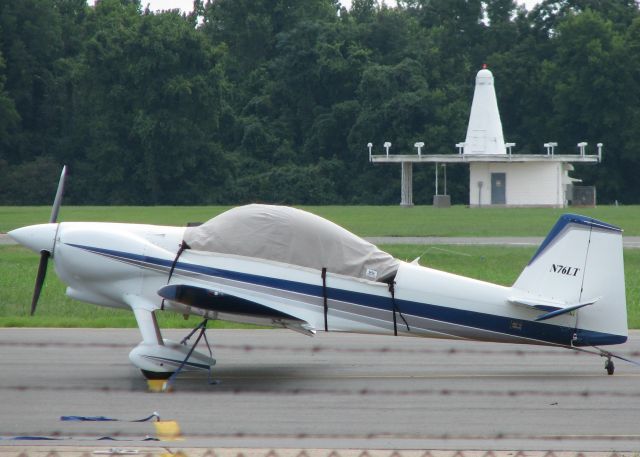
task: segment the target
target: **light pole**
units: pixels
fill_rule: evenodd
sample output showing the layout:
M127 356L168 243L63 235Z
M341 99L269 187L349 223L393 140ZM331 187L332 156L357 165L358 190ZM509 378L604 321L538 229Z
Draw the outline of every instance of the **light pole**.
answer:
M445 162L443 165L444 183L444 195L448 195L447 192L447 171L446 173L447 168L447 164Z
M602 158L602 151L603 143L597 143L598 155L598 162L601 162Z
M546 148L547 154L553 156L554 154L555 147L559 146L557 142L546 142L548 143L544 143L544 147Z
M509 156L511 156L512 152L512 148L516 146L516 143L505 143L505 147L509 150L508 151Z
M589 144L586 142L581 142L577 144L577 145L580 151L580 155L584 157L585 155L586 146Z
M424 147L424 142L416 142L414 145L415 149L416 147L418 151L418 156L421 157L421 148Z
M383 143L385 144L383 145L386 151L386 155L388 159L389 153L389 149L392 145L392 143L387 141L387 142Z

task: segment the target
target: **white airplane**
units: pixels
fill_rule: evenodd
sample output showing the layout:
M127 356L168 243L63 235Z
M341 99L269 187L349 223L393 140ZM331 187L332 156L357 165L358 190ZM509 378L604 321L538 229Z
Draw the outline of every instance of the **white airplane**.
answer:
M287 328L311 335L318 331L350 332L557 346L606 356L605 368L610 375L614 372L612 357L628 360L597 347L624 343L628 337L621 228L580 215L562 215L511 288L501 286L401 261L344 229L311 213L288 207L251 204L230 210L195 228L115 223L57 222L66 171L64 167L49 223L19 228L8 233L17 242L41 255L31 310L35 311L49 258L53 259L58 277L67 284L66 294L71 298L101 306L132 309L143 339L130 353L130 360L148 378L165 379L183 369L211 369L216 360L190 347L162 338L155 313L169 311L205 318L197 328L202 336L209 318Z

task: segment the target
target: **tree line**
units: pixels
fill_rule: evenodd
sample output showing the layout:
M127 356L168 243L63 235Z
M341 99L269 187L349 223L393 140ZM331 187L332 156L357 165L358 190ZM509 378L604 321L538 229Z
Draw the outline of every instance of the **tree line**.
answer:
M455 153L455 143L464 140L476 72L485 62L494 74L505 139L517 143L517 153L543 153L543 141L558 141L560 152L575 152L577 141L588 141L593 154L597 142L605 143L602 165L580 165L574 174L597 187L600 202L640 203L640 9L634 0L545 0L529 12L511 0L402 0L393 8L373 0L354 0L349 11L336 0L195 0L193 13L151 12L138 0L99 0L91 7L84 0L1 0L0 5L0 204L50 204L61 165L69 164L71 172L66 204L236 204L255 201L289 204L396 204L399 200L400 166L369 164L366 143L372 142L381 154L383 141L393 142L392 153L411 153L415 142L424 140L426 153ZM414 202L427 203L432 198L434 165L414 167ZM450 165L448 188L455 203L468 203L468 168Z

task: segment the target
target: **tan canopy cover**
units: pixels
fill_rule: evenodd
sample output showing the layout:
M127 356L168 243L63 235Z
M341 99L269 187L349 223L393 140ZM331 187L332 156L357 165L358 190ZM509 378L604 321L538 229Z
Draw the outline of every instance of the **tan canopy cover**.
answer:
M330 221L305 211L290 207L258 204L252 204L231 209L197 227L186 228L184 239L191 249L266 259L320 270L325 266L329 272L376 281L384 281L393 277L398 269L399 261L375 246Z

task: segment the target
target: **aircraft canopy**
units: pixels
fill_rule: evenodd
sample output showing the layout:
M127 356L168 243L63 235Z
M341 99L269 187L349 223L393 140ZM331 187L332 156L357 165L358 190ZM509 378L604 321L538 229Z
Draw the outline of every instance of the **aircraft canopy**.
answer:
M184 240L191 249L244 256L276 261L320 270L326 267L328 272L382 282L393 278L399 266L399 261L375 246L332 222L308 212L290 207L258 204L252 204L231 209L199 226L186 228Z

